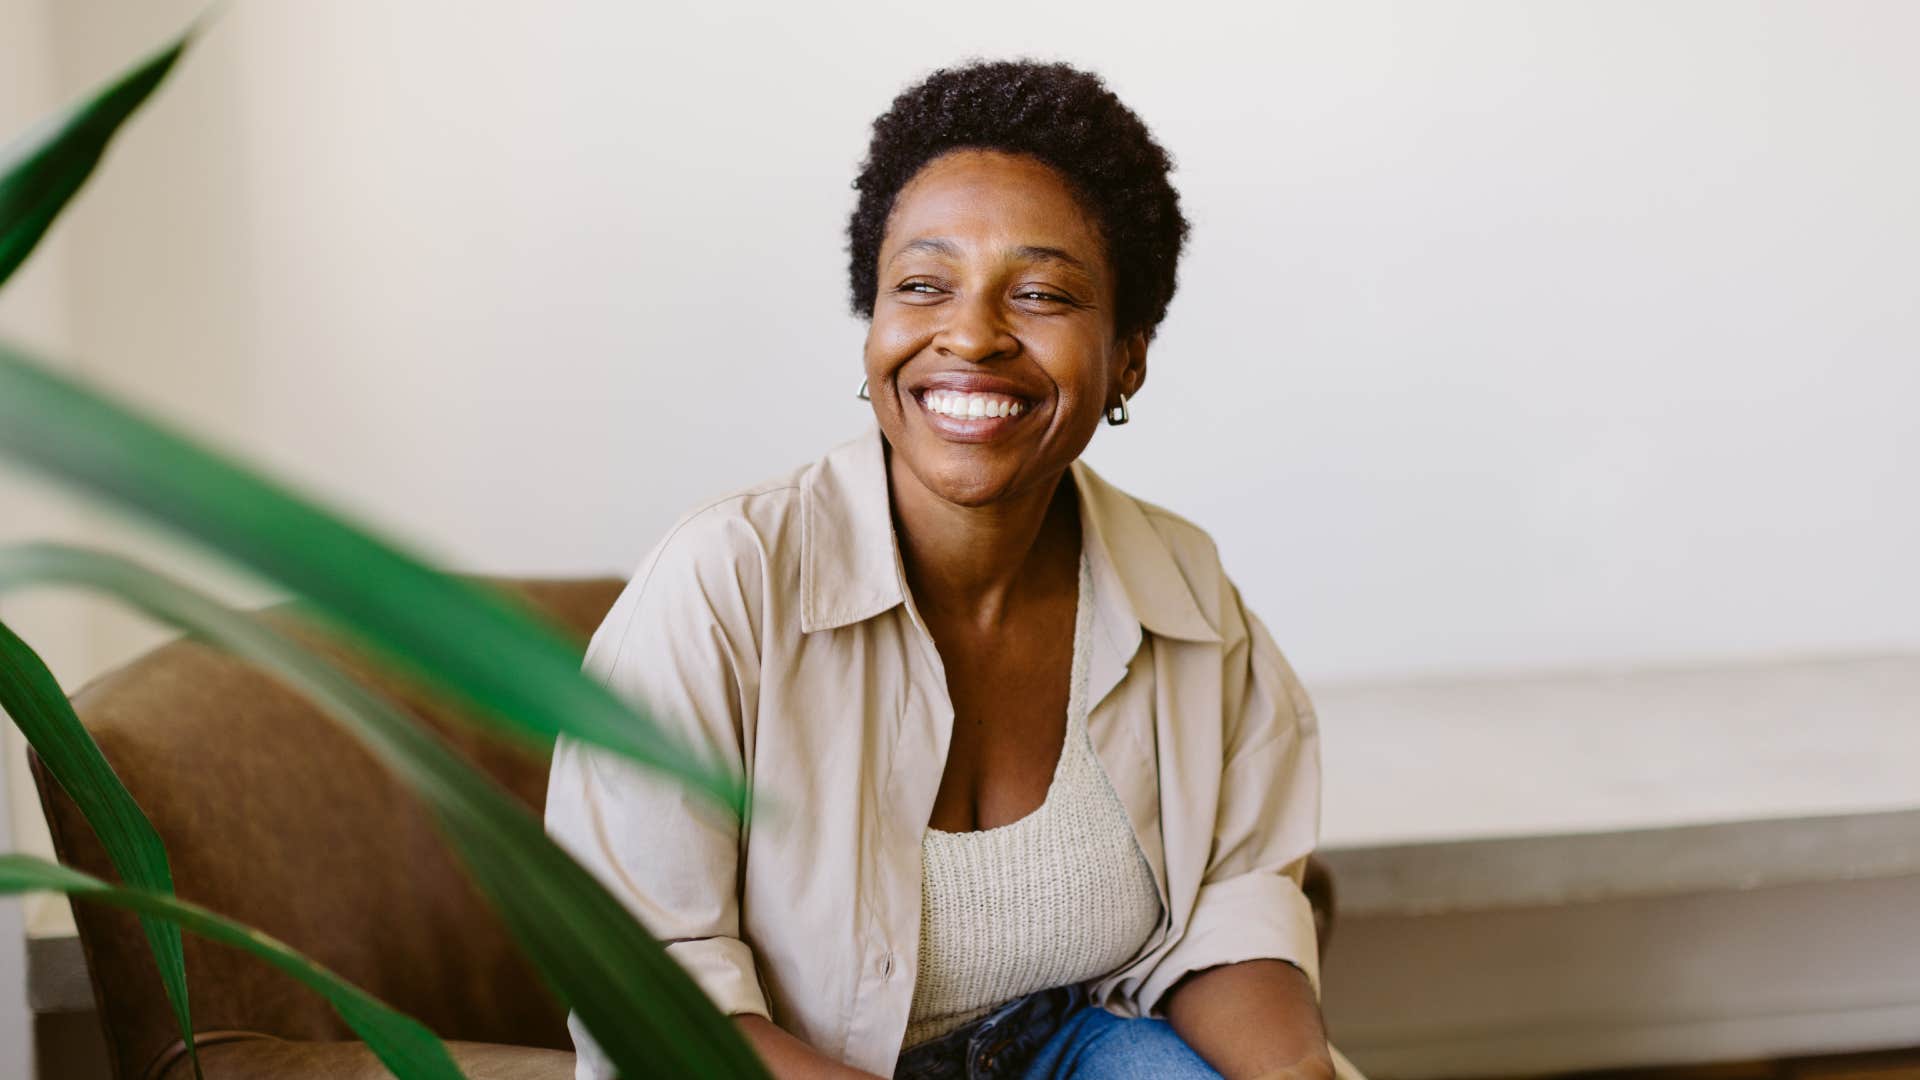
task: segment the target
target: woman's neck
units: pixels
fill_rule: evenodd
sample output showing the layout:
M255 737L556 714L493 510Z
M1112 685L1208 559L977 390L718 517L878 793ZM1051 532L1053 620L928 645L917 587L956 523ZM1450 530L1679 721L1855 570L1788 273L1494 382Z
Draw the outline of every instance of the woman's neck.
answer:
M922 617L930 621L960 620L986 632L1000 628L1023 603L1076 585L1081 544L1077 492L1067 470L1026 491L978 507L951 503L925 487L891 450L886 454L893 521L909 586Z

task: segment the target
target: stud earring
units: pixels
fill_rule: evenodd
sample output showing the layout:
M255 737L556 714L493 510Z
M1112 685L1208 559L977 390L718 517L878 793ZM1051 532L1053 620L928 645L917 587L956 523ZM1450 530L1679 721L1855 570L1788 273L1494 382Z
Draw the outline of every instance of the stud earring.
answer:
M855 396L861 400L871 400L868 391L868 381L864 376Z
M1106 418L1110 426L1117 426L1127 423L1130 419L1127 407L1126 395L1122 391L1119 395L1119 405L1108 410Z

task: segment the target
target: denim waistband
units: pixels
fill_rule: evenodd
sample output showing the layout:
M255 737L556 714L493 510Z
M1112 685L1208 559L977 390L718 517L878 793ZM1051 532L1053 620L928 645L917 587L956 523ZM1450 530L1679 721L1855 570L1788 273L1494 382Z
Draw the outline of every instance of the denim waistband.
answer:
M1018 1075L1069 1015L1086 1004L1088 995L1081 984L1036 991L1001 1006L984 1017L906 1051L897 1062L894 1077L898 1080L1000 1080Z

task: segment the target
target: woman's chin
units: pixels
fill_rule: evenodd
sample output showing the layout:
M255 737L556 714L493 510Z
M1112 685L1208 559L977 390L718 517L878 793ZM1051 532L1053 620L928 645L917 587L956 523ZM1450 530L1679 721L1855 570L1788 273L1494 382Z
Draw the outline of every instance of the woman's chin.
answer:
M972 507L988 505L1004 497L1012 488L1021 471L1017 462L977 444L954 444L924 437L910 447L904 463L923 489L950 504Z

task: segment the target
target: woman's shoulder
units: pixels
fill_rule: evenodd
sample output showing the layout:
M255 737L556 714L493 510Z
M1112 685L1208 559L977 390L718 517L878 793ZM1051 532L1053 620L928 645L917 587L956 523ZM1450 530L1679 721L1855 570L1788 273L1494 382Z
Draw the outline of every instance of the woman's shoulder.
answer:
M796 588L811 533L819 531L821 502L843 502L856 497L851 491L885 484L876 428L834 446L818 456L765 479L707 498L680 513L648 550L629 580L627 591L633 604L644 594L665 594L662 599L687 601L743 593L748 606L759 611L768 592L784 593Z
M1181 514L1122 488L1104 477L1082 460L1075 463L1077 482L1085 486L1087 503L1109 528L1137 531L1139 525L1147 526L1156 542L1184 567L1218 572L1220 568L1218 547L1210 533L1200 525Z
M813 462L775 476L708 498L682 511L644 556L629 585L646 588L651 580L673 575L707 578L717 575L764 574L792 544L800 529L799 501L802 478Z
M1129 495L1181 566L1216 574L1224 574L1217 543L1208 531L1190 519L1164 507L1141 498Z
M781 561L798 529L796 508L801 476L809 466L803 465L776 476L706 499L681 512L645 552L590 641L585 662L588 669L607 668L610 679L631 641L650 641L656 654L717 639L743 644L755 641L764 622L769 598L781 589L774 576L787 572Z
M1119 543L1114 556L1131 564L1119 572L1131 589L1137 585L1139 598L1155 606L1161 619L1174 622L1182 608L1177 593L1154 585L1180 581L1198 614L1217 636L1218 647L1229 660L1282 695L1299 723L1317 724L1310 697L1263 620L1248 604L1224 566L1216 541L1207 530L1183 515L1096 479L1090 489L1097 511L1121 533L1131 534L1132 540Z
M1076 478L1084 487L1085 509L1095 515L1100 536L1130 593L1139 593L1136 599L1152 603L1167 624L1185 623L1189 629L1198 629L1180 616L1186 598L1211 630L1226 638L1237 628L1236 612L1230 610L1237 598L1214 537L1207 529L1184 515L1117 486L1082 464Z

